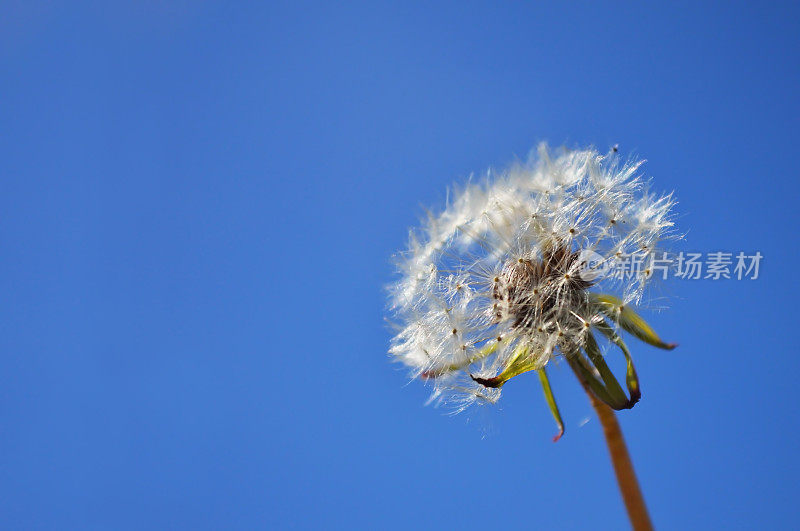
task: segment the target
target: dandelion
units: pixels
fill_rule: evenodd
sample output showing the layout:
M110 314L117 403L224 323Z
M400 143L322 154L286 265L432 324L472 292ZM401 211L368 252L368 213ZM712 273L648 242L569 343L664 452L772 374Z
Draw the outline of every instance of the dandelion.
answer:
M623 332L658 348L671 349L676 345L665 343L634 310L654 276L648 264L663 253L663 242L676 237L670 217L673 197L652 194L638 172L642 162L621 159L615 147L605 156L593 149L552 151L543 143L531 160L454 190L443 212L429 215L421 231L412 231L407 251L397 257L401 277L390 288L391 308L397 332L391 342L390 355L410 368L412 377L423 379L433 386L431 401L452 405L457 412L473 404L496 403L505 384L514 377L536 370L548 405L558 425L557 441L565 429L545 370L551 361L563 358L597 405L617 410L632 408L641 397L638 378ZM617 347L626 360L625 390L605 363L602 342ZM622 263L635 263L638 267L619 272Z

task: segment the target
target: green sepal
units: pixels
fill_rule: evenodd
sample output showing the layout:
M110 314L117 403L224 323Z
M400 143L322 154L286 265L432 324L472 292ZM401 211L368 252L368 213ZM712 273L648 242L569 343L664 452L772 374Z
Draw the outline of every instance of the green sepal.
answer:
M603 321L595 324L595 328L605 335L611 341L619 347L626 359L626 384L632 400L636 403L641 397L641 390L639 385L638 376L629 350L622 339L607 322Z
M527 355L529 350L527 346L518 346L504 369L497 376L490 378L483 378L470 375L472 379L485 387L498 388L502 387L507 381L514 377L529 371L537 369L538 363L534 360L529 359Z
M590 332L587 336L585 348L587 352L588 359L577 349L567 358L573 369L599 399L614 410L631 409L639 400L638 381L634 372L627 374L626 380L630 394L630 399L626 394L606 363L593 336Z
M559 432L553 437L553 442L558 441L564 433L564 425L557 405L555 400L545 368L544 367L537 370L544 394L549 408L557 424Z
M592 333L586 333L585 350L590 360L597 370L614 404L608 404L615 409L626 409L633 406L633 404L628 405L630 401L616 378L606 363L603 355Z
M573 370L580 379L585 382L598 399L612 407L614 402L606 388L595 376L596 370L580 351L576 350L565 356L568 362Z
M678 345L675 343L667 343L663 342L655 331L648 325L646 321L628 306L624 304L622 300L614 296L606 294L596 294L592 293L591 297L601 311L617 323L626 331L641 340L649 344L663 349L670 350L674 349Z

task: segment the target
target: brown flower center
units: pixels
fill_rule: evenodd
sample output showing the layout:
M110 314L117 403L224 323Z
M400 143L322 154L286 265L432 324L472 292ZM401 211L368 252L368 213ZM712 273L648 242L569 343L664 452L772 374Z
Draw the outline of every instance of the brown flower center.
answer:
M579 254L562 245L557 245L551 250L544 253L541 259L537 261L525 258L521 258L509 261L505 264L500 275L495 278L493 292L495 315L498 319L512 318L514 327L535 328L548 321L558 307L584 299L583 291L593 284L580 276Z

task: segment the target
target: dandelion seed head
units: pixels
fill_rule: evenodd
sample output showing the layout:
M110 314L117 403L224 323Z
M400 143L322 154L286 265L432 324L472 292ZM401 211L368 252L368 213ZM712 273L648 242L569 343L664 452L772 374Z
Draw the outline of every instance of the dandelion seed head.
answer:
M411 231L407 250L397 256L399 279L389 287L392 318L397 330L390 347L390 355L410 368L412 377L422 378L433 386L431 401L450 405L457 411L477 403L493 403L499 400L502 382L496 389L486 384L502 370L517 367L524 371L543 367L554 357L583 346L588 329L602 319L587 293L596 286L610 286L626 304L639 300L652 276L643 269L636 277L623 279L587 276L584 253L591 252L601 263L610 264L622 255L637 255L645 264L673 234L669 213L674 203L671 195L661 196L651 193L639 173L641 161L623 161L615 149L605 155L593 150L552 150L542 143L529 160L454 189L443 211L428 214L421 229Z

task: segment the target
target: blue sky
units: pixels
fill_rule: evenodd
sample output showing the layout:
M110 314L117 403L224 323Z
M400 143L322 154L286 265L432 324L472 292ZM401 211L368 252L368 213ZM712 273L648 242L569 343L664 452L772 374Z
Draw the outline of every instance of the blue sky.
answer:
M643 390L642 402L620 416L653 519L660 529L791 528L796 524L798 458L797 232L800 59L797 4L594 3L547 6L483 3L316 3L136 2L110 3L6 2L0 18L0 301L0 526L6 529L281 528L625 528L626 520L596 419L575 380L563 366L550 376L568 431L553 445L554 426L535 378L520 377L506 387L500 406L451 417L424 404L428 391L388 361L384 286L394 277L390 259L427 206L442 206L447 185L524 156L538 142L619 149L648 159L645 169L659 191L676 191L679 227L688 234L675 250L763 253L759 280L672 281L656 294L670 309L646 317L678 349L667 353L637 343L634 353Z

